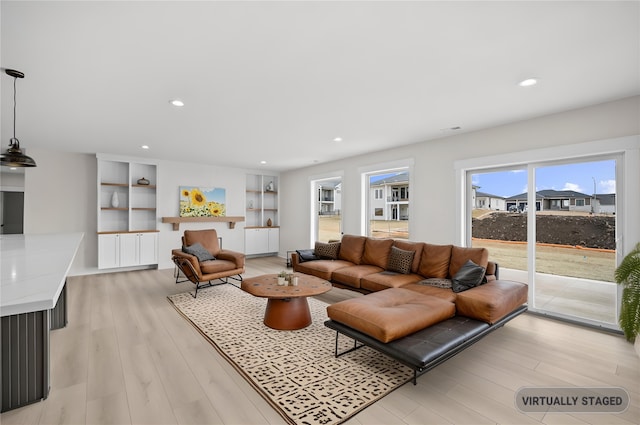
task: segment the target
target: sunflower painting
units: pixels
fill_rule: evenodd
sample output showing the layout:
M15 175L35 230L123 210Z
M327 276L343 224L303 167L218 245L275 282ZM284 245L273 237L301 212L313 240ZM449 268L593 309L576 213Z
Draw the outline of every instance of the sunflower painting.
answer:
M225 189L217 188L210 188L188 187L180 186L180 217L221 217L226 215L225 196Z

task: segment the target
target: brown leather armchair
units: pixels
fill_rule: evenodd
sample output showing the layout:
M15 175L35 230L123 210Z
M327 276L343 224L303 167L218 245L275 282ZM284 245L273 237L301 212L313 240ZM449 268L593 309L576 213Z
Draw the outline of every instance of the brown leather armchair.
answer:
M182 238L183 246L189 247L199 242L215 259L213 260L199 261L198 257L187 253L180 249L176 249L172 250L172 259L178 270L182 272L187 279L196 285L196 289L193 296L196 297L199 289L228 283L228 277L237 280L242 281L242 274L245 270L245 254L229 250L225 250L221 249L220 242L215 229L192 231L186 230ZM221 282L215 284L210 281L219 279ZM178 278L175 283L179 283Z

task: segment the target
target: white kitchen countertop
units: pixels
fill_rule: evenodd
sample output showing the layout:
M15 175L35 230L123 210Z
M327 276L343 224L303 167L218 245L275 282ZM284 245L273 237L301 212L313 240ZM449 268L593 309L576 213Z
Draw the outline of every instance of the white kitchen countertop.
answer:
M67 275L83 237L84 233L74 233L62 234L32 234L0 235L0 317L37 311L53 309L64 286Z

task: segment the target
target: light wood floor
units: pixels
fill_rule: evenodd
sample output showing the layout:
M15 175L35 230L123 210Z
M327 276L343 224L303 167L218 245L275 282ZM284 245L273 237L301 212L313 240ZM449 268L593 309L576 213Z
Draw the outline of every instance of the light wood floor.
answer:
M282 424L283 420L210 345L166 301L166 295L192 290L191 283L174 284L171 270L149 270L74 277L68 281L69 325L51 333L51 392L47 400L0 415L1 424ZM640 362L631 345L619 336L525 314L520 316L455 357L419 378L418 385L406 384L350 420L349 424L536 424L631 424L640 422ZM514 406L514 394L522 386L617 386L625 388L631 394L632 406L621 415L590 414L521 414ZM275 272L285 268L283 259L271 257L248 260L246 277ZM328 303L361 294L334 288L322 298Z

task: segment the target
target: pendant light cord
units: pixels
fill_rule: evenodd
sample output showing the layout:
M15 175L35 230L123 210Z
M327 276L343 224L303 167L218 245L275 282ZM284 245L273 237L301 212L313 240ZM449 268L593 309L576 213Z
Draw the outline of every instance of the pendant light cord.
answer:
M16 130L15 132L16 124L16 107L17 103L16 96L16 89L17 77L14 77L14 96L13 115L13 139L17 139L15 138Z

